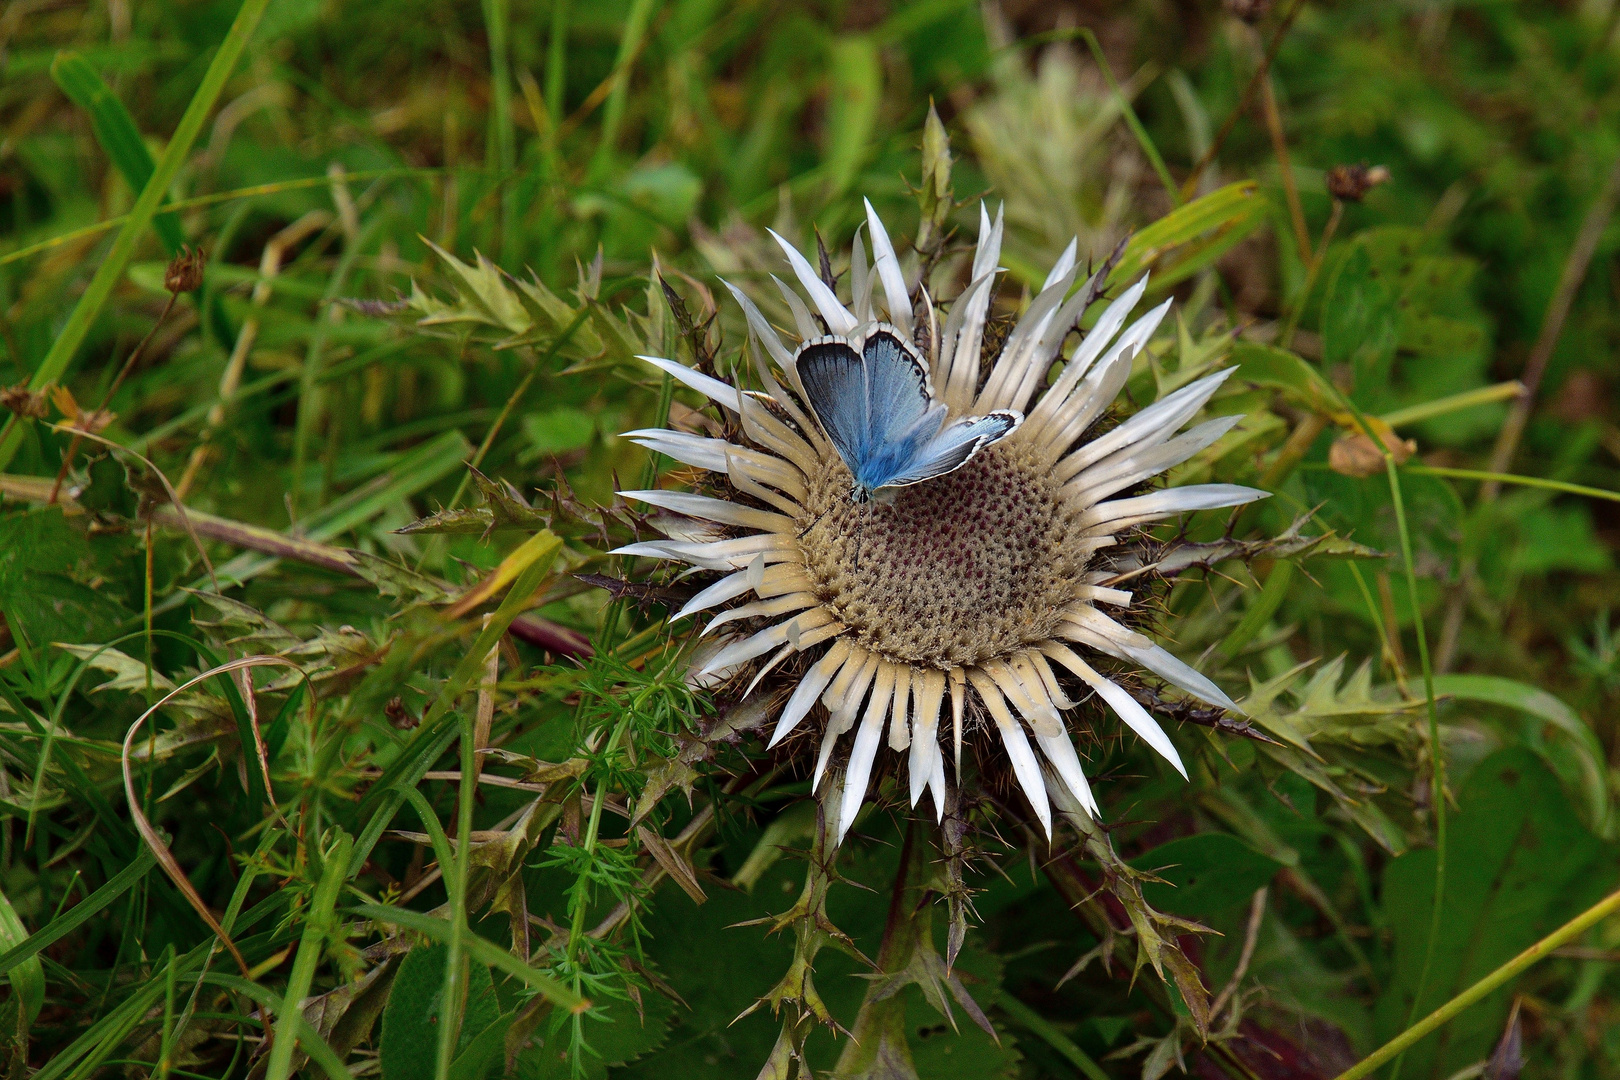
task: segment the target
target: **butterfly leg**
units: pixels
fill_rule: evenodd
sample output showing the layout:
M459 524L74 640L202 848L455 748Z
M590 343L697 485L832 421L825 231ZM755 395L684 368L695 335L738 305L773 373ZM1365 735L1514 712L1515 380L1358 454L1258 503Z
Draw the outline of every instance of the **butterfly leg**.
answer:
M864 529L870 518L872 511L872 502L868 500L862 500L862 510L857 523L856 548L853 569L855 573L859 573Z

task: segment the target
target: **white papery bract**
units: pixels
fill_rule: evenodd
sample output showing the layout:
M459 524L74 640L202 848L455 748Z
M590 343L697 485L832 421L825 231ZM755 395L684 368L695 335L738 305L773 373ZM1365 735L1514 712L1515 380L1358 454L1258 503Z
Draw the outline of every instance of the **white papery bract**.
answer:
M1231 373L1225 370L1190 383L1089 440L1168 310L1168 300L1127 325L1147 286L1145 277L1109 304L1066 361L1060 351L1101 285L1096 279L1082 283L1072 244L987 364L984 344L1004 227L984 211L968 283L941 320L922 290L907 284L888 233L867 204L871 256L857 231L850 267L851 300L846 304L790 243L776 236L804 296L779 281L801 341L829 333L852 336L879 319L912 334L929 363L933 393L953 418L1007 409L1023 414L1023 424L953 473L897 490L874 503L854 504L848 470L806 407L790 347L745 294L727 284L747 318L760 391L746 391L666 359L643 358L734 415L737 442L656 428L627 433L646 448L723 477L727 498L665 490L621 493L661 510L667 539L621 547L617 553L673 560L723 575L694 596L677 618L709 614L697 676L712 680L752 674L748 693L795 654L805 654L770 735L773 746L814 716L822 725L813 778L817 786L841 745L849 747L837 832L840 842L862 806L881 747L904 755L913 807L927 790L943 814L949 753L959 779L964 738L995 742L1048 835L1052 829L1048 782L1096 816L1099 811L1063 716L1090 693L1185 776L1177 749L1148 711L1087 658L1097 654L1149 672L1209 704L1237 708L1211 680L1106 612L1130 609L1133 593L1110 585L1094 556L1139 528L1187 511L1242 505L1266 493L1230 484L1203 484L1141 492L1143 484L1216 442L1239 418L1212 419L1182 432Z

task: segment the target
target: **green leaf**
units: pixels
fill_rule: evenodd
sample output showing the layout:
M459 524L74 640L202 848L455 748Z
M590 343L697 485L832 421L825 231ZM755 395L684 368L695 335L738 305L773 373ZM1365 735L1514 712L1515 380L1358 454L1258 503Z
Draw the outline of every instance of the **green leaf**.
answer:
M670 1020L675 1016L677 1005L661 994L643 991L640 1009L628 1000L609 1001L593 1009L585 1022L584 1035L590 1049L584 1056L584 1076L592 1080L606 1077L608 1068L626 1064L658 1049L666 1039ZM545 1030L518 1057L518 1075L524 1080L575 1080L568 1054L569 1030L565 1027L555 1032Z
M135 517L139 504L139 497L129 484L125 467L109 453L94 458L88 466L89 483L79 492L78 503L85 508L103 514L126 518Z
M1549 691L1505 677L1469 674L1443 674L1434 676L1434 691L1436 695L1497 705L1516 710L1546 722L1566 735L1577 750L1583 788L1587 796L1592 825L1601 834L1606 833L1610 811L1610 796L1607 780L1607 757L1597 736L1577 712Z
M154 162L129 112L113 91L83 57L73 52L59 52L51 65L51 77L73 102L88 113L96 140L133 192L139 193L144 189L154 170ZM156 215L152 224L170 255L178 254L184 239L177 216L172 213Z
M482 1080L503 1052L507 1035L517 1015L515 1010L498 1017L475 1035L468 1037L470 1028L465 1017L462 1030L462 1047L449 1067L448 1080Z
M1149 268L1156 268L1152 287L1161 289L1196 271L1239 240L1264 220L1265 199L1258 197L1258 185L1253 181L1241 181L1214 191L1175 210L1132 235L1108 280L1113 284L1127 284ZM1188 250L1178 252L1174 261L1165 257L1187 244Z
M42 573L63 573L71 569L88 551L83 535L66 524L62 507L58 505L0 517L0 603L4 600L9 590L20 588L27 577Z
M0 593L0 607L11 622L22 630L30 642L36 645L73 639L105 640L113 636L130 613L117 599L60 574L38 574L29 578L27 587Z
M384 1080L433 1080L438 1042L438 1026L442 1018L447 948L441 944L414 947L402 961L382 1016L379 1060ZM470 1043L497 1023L501 1016L488 966L475 960L469 961L466 1004L457 1054L467 1051Z
M1511 519L1518 542L1512 547L1508 562L1514 571L1525 574L1544 574L1558 570L1598 575L1614 566L1609 548L1596 534L1588 507L1577 503L1520 507Z
M1398 297L1390 282L1375 267L1364 245L1356 244L1340 262L1325 294L1323 324L1323 367L1331 371L1342 365L1348 367L1353 378L1351 400L1367 411L1383 411L1398 337L1399 320Z
M1610 888L1616 876L1615 857L1582 826L1558 781L1532 751L1514 747L1494 754L1475 769L1458 795L1461 811L1451 820L1447 849L1447 877L1433 965L1415 1015L1425 1015L1521 951ZM1383 874L1384 913L1394 935L1394 973L1375 1009L1376 1034L1380 1043L1402 1030L1412 1012L1423 968L1434 890L1435 852L1419 848L1392 860ZM1500 1032L1512 991L1505 987L1407 1051L1403 1075L1412 1080L1446 1076L1487 1055Z
M13 1000L20 1006L17 1031L20 1045L26 1045L27 1031L44 1004L45 980L42 964L38 956L34 955L13 965L7 973L12 989ZM12 949L23 943L29 936L25 927L8 898L0 891L0 944Z
M1320 468L1302 471L1306 505L1319 506L1318 519L1342 535L1382 551L1399 551L1400 543L1393 504L1384 477L1354 478ZM1412 545L1419 567L1431 567L1418 577L1420 600L1425 606L1439 599L1438 570L1455 566L1464 533L1465 510L1452 484L1442 478L1405 472L1401 480ZM1322 579L1339 607L1354 618L1367 618L1365 602L1344 564L1324 564ZM1396 589L1393 603L1399 625L1410 626L1413 614L1406 589Z
M1239 366L1235 379L1257 386L1280 390L1294 402L1320 414L1331 415L1342 411L1333 388L1319 370L1296 354L1273 346L1239 340L1232 345L1231 358Z
M147 665L117 649L97 644L81 644L54 642L56 646L93 668L112 674L112 679L91 688L95 691L106 690L144 690L147 685ZM174 688L173 682L155 669L151 674L151 687L166 692Z
M530 461L588 445L596 434L596 418L586 411L573 407L563 406L545 412L528 414L523 417L521 423L530 445L522 456L523 460Z
M275 1040L270 1050L265 1073L267 1080L287 1080L293 1070L293 1056L301 1028L307 1023L303 1014L304 1005L328 940L342 941L341 920L333 918L335 904L344 887L349 853L352 848L352 839L339 828L332 848L325 853L325 863L309 904L303 913L303 928L282 1005L278 1011L274 1030Z
M1152 907L1202 921L1211 921L1248 902L1255 891L1269 882L1282 864L1258 852L1229 834L1213 832L1197 834L1170 841L1128 861L1132 866L1163 879L1163 883L1143 883L1142 895Z

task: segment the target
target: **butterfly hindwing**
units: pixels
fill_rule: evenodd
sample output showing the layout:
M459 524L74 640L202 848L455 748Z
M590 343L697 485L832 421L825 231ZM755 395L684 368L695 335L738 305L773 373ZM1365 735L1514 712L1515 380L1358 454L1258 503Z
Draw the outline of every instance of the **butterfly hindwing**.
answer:
M869 411L864 358L849 342L841 338L826 337L811 340L800 347L795 359L795 364L810 407L829 438L852 472L862 456L869 427Z
M1023 418L1018 412L996 411L985 415L962 418L948 425L914 453L904 470L891 478L886 486L906 486L947 474L963 466L983 448L1005 437L1018 427Z

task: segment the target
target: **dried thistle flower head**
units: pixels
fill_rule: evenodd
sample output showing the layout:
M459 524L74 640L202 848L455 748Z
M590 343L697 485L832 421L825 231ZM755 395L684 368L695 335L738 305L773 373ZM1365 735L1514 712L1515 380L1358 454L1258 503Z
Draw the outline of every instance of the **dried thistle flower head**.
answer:
M200 248L194 249L186 245L174 257L167 266L164 279L164 286L167 291L175 295L196 290L202 285L206 266L206 255Z
M1340 164L1330 169L1326 177L1326 186L1333 198L1346 202L1360 202L1371 189L1392 179L1389 170L1383 166L1369 166L1364 162L1359 164Z
M728 284L769 360L750 348L762 391L747 391L669 360L643 357L733 414L737 441L656 428L627 433L639 444L711 473L725 485L720 496L668 490L622 492L668 513L656 522L668 538L629 545L615 553L675 560L719 574L675 618L716 610L703 632L724 634L700 662L699 677L746 681L748 694L796 653L808 659L780 690L785 700L770 741L773 746L808 720L822 730L813 783L818 787L852 731L835 836L841 841L864 801L881 744L906 757L912 806L926 789L944 814L947 755L959 766L964 738L997 742L1014 778L1050 836L1052 802L1099 813L1063 715L1092 693L1185 776L1176 748L1143 706L1095 665L1098 656L1150 671L1211 705L1237 708L1213 682L1105 610L1127 611L1134 595L1113 585L1094 557L1144 525L1184 511L1242 505L1266 493L1230 484L1205 484L1140 493L1142 484L1215 442L1241 419L1222 416L1177 435L1231 374L1225 370L1182 387L1094 439L1086 437L1123 389L1135 359L1161 323L1170 301L1125 324L1147 288L1145 277L1112 302L1048 384L1065 339L1104 287L1107 266L1083 283L1072 242L1010 333L980 370L1004 226L983 209L969 284L941 320L918 283L906 281L888 233L868 203L869 256L859 232L854 242L847 304L794 246L776 237L809 301L779 281L802 343L790 349L747 295ZM954 471L855 502L850 471L797 367L808 351L834 341L859 344L885 314L885 332L902 336L924 357L925 390L948 419L1006 411L1022 417L1012 432L978 450Z
M31 391L25 381L18 384L0 389L0 407L26 419L42 419L49 411L48 394L44 391Z

